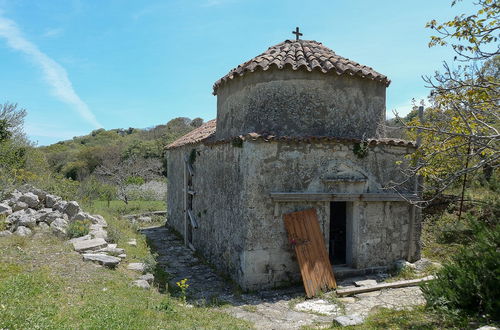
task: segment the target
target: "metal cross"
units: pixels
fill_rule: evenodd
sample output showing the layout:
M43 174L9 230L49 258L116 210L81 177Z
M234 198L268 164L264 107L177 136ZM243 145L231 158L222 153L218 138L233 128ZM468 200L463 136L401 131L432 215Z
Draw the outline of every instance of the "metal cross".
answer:
M296 35L296 39L297 41L300 40L300 36L304 35L303 34L299 32L299 27L296 27L296 30L291 32Z

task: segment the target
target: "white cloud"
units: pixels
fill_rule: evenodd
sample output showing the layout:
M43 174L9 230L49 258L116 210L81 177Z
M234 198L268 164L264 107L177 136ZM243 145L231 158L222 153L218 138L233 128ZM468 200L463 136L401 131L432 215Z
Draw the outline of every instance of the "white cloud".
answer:
M88 106L77 94L74 89L66 71L63 67L44 53L39 50L37 46L26 39L18 28L15 22L2 16L0 11L0 37L5 39L8 46L27 55L31 59L42 69L43 77L52 88L53 94L60 100L72 106L81 117L93 126L97 128L102 126L97 120L95 116L91 111Z
M43 37L49 38L56 37L60 36L63 32L63 29L61 28L50 28L44 31L46 32L43 33Z

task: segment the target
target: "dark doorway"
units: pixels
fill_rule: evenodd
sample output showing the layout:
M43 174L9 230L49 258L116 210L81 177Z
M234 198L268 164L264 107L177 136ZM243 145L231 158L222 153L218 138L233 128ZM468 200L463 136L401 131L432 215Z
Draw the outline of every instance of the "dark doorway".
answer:
M347 211L346 202L330 202L330 232L329 251L330 259L331 263L335 265L346 264L347 240L347 230L346 225Z

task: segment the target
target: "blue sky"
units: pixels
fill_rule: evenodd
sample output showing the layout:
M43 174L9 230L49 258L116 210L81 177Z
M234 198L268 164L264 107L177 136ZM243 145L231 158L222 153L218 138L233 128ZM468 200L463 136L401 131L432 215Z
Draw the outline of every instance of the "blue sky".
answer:
M431 31L423 27L430 19L447 20L462 12L472 12L471 1L460 2L453 8L448 0L350 0L308 1L282 0L173 0L165 1L107 0L0 0L0 103L13 102L29 110L24 129L31 139L43 145L85 134L98 127L111 128L150 127L180 116L213 119L216 114L216 97L211 94L213 83L234 67L265 51L270 46L294 37L290 32L298 25L304 34L303 38L320 41L340 55L371 67L393 80L387 91L387 112L389 117L394 109L404 114L410 109L412 98L420 99L429 94L421 77L441 68L442 61L453 59L452 49L427 47Z

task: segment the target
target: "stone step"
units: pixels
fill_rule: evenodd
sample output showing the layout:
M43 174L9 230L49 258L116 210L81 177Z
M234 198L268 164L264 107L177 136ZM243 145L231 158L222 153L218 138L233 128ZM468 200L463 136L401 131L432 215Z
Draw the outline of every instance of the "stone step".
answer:
M96 239L92 239L79 241L74 242L73 245L75 251L80 252L91 251L106 247L107 246L107 242L102 238L94 238Z
M82 254L84 262L85 261L91 261L100 264L109 268L114 268L120 263L121 259L116 257L110 256L103 254L95 254L86 253Z

